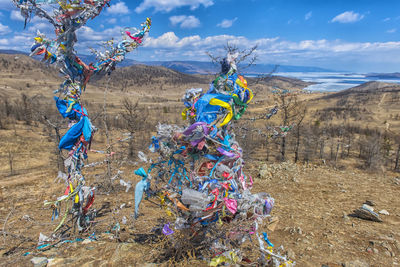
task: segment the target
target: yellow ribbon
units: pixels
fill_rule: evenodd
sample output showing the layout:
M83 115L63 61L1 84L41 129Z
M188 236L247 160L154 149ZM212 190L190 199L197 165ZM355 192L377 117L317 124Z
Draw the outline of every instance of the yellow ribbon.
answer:
M182 112L182 114L181 112L182 118L183 120L187 120L187 112L189 109L190 108L185 108Z
M229 257L225 256L221 255L223 256L214 257L211 261L209 265L210 266L217 266L221 264L226 263L230 264L232 263L236 263L240 260L239 259L235 252L231 251L230 253L229 251Z
M38 36L39 37L35 37L34 40L39 43L42 43L43 41L43 39L42 38Z
M233 115L232 107L231 107L229 103L223 101L215 98L214 98L210 100L209 104L212 105L217 105L222 107L228 110L228 114L225 117L222 123L220 123L218 127L221 127L227 124L232 119Z

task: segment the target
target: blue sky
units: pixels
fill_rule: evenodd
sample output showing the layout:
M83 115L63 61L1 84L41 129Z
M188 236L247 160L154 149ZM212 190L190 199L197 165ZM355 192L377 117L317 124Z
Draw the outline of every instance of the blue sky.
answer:
M119 1L111 1L111 7L107 9L98 17L79 30L77 49L79 53L89 53L88 48L103 40L120 37L119 28L129 26L138 26L148 15L153 19L153 25L150 34L143 47L131 53L128 57L139 61L160 60L208 60L205 52L210 51L216 54L223 54L222 47L228 42L243 48L249 48L258 44L257 55L260 63L312 66L317 66L331 69L361 72L391 72L400 71L400 0L394 0L346 0L325 1L303 0L154 0ZM37 18L32 19L24 31L23 20L9 0L0 0L0 49L28 50L37 29L51 35L52 30L49 24Z

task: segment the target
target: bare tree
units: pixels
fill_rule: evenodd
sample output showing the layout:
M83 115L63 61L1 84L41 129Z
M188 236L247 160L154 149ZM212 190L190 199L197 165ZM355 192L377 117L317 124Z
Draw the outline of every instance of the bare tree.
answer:
M395 160L395 164L394 169L395 171L399 171L400 169L399 163L400 155L400 142L397 147L396 155Z
M61 139L61 135L60 132L61 128L61 124L58 122L53 122L45 115L43 115L43 118L50 127L54 130L54 135L50 130L49 133L48 132L50 138L54 141L55 147L54 152L56 156L57 160L57 165L58 171L64 171L64 159L62 155L61 151L58 146Z
M14 152L10 150L8 152L8 157L10 172L10 176L13 176L14 174L13 164L14 162Z
M306 110L302 103L300 103L296 94L286 93L280 93L277 97L277 101L279 105L280 113L280 122L283 127L292 127L296 125L301 118L301 123L305 116ZM280 151L280 155L281 161L286 161L287 137L285 133L281 136ZM300 137L300 131L299 133L299 139Z
M125 121L125 127L129 132L132 137L139 129L140 129L140 125L144 124L143 123L141 113L143 113L143 111L139 109L139 101L133 102L127 98L123 99L122 104L124 108L124 110L121 114L123 118ZM133 158L135 154L134 151L134 142L133 138L129 139L128 154L129 158Z
M301 109L299 112L296 124L295 132L296 137L295 152L294 151L295 155L294 162L296 163L299 159L299 149L300 145L301 129L302 123L306 115L307 110L305 106L303 107L301 107Z

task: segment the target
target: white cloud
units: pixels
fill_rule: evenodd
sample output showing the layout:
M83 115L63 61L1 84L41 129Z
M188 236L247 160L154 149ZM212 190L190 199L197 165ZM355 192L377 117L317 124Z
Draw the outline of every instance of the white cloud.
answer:
M6 25L3 25L1 22L0 25L0 35L4 35L7 34L11 32L10 28Z
M78 40L76 44L78 52L83 53L81 52L87 53L89 47L97 47L100 42L109 40L113 38L118 41L121 37L121 27L119 26L113 26L115 27L105 29L101 31L96 31L92 28L88 26L83 26L76 32Z
M386 18L381 21L386 22L391 20L391 18L389 17Z
M125 2L120 1L119 3L113 4L107 9L107 13L110 14L114 15L123 14L128 14L131 12L125 3Z
M213 0L143 0L143 2L134 10L138 13L140 13L145 10L153 8L155 12L169 12L175 9L180 7L189 6L191 10L195 10L196 9L201 5L205 6L203 7L208 7L214 4Z
M148 51L149 56L155 54L159 60L177 60L185 58L187 60L208 60L205 52L211 52L217 55L224 55L224 46L228 43L239 46L242 50L258 44L257 53L260 63L266 62L280 64L318 66L333 69L345 69L357 71L361 70L374 71L379 71L378 66L383 70L395 69L398 64L397 58L400 57L400 42L347 42L340 40L328 40L324 39L316 40L304 40L297 42L288 41L277 37L273 38L249 39L243 36L225 35L218 35L202 38L198 35L188 36L180 38L173 32L169 32L157 37L149 37L144 44L144 51Z
M181 16L171 16L169 19L171 23L173 26L180 25L181 28L186 28L190 29L191 28L195 28L200 26L200 22L199 19L193 16L179 15Z
M114 24L118 21L117 20L116 18L111 18L107 20L107 23L110 24Z
M7 46L9 44L9 40L7 39L0 39L0 46Z
M42 21L38 22L37 22L30 25L27 29L29 32L36 33L38 29L39 30L47 35L49 34L53 34L54 32L54 26L49 23Z
M12 49L22 51L29 51L30 46L31 46L34 35L30 33L24 32L22 33L18 33L18 35L13 35L15 36L5 39L0 39L0 49Z
M389 33L394 33L398 30L395 28L391 29L390 29L385 32Z
M25 20L24 16L23 18L20 12L16 10L12 10L10 13L10 17L12 20L19 21L25 21Z
M361 15L352 11L346 11L338 15L331 20L331 22L347 23L351 23L359 21L363 19L365 15Z
M216 25L219 27L224 28L230 28L233 24L238 18L236 16L235 18L231 20L225 19L220 23Z
M22 16L20 11L18 10L12 10L10 13L10 19L16 21L20 21L24 22L25 20L26 19ZM46 21L46 19L38 17L39 16L32 16L34 17L29 20L28 19L28 24L31 23L37 23Z
M305 20L309 20L312 16L312 11L311 11L305 14Z

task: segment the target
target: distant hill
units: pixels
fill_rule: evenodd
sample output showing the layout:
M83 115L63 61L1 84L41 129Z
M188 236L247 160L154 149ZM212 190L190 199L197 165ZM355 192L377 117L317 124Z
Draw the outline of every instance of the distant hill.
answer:
M348 97L351 95L356 95L359 97L366 94L372 95L385 93L395 92L399 93L400 91L400 85L396 83L387 83L374 81L370 81L354 87L344 90L331 94L324 96L325 99Z
M138 87L154 85L173 85L196 84L208 84L209 80L207 76L203 75L192 75L183 73L175 70L160 66L150 66L137 64L127 67L119 68L112 72L110 81L110 85L114 87L123 88L134 86ZM107 77L103 77L100 81L94 81L97 83L101 83Z
M395 72L397 73L372 73L366 74L366 77L372 78L385 79L396 79L400 78L400 72Z
M219 72L219 66L216 65L210 62L196 61L148 61L142 62L130 59L126 59L117 66L122 67L126 67L140 64L152 66L160 66L172 69L183 73L190 74L213 74ZM275 72L336 72L332 70L317 67L309 66L299 66L283 65L279 65ZM242 70L240 71L246 75L260 75L269 73L277 67L273 64L256 64ZM95 55L78 55L82 60L86 62L95 62L96 60ZM19 51L13 50L0 50L0 54L22 54L27 55L27 53ZM238 65L239 69L244 66Z
M28 55L29 53L19 51L15 50L0 49L0 54L17 54Z
M192 61L147 61L142 64L153 66L161 66L175 70L181 72L189 74L213 74L218 72L219 70L218 66L210 62Z
M219 71L219 66L216 65L210 62L194 61L150 61L148 62L144 62L144 64L149 65L163 66L169 68L182 72L190 74L210 74L215 73ZM269 73L275 69L276 69L276 72L334 72L336 71L317 67L304 66L300 66L282 65L277 66L273 64L256 64L242 70L244 74L249 75L260 75ZM238 68L245 67L240 65L239 65Z
M400 129L400 109L398 104L400 100L400 85L395 83L386 83L371 81L349 89L333 93L325 94L321 97L314 98L308 102L309 111L313 114L315 121L335 124L339 125L343 125L347 124L353 127L377 129L396 132Z

